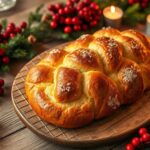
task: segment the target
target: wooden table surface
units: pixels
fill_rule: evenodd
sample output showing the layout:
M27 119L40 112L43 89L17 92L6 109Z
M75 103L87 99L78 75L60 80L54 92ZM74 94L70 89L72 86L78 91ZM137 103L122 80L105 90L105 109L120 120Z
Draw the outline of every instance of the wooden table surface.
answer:
M27 128L25 126L20 120L14 111L13 105L12 104L10 95L11 87L11 81L12 83L14 77L20 69L26 62L27 61L17 61L11 64L11 70L9 74L1 75L0 76L1 77L5 79L7 87L6 88L4 97L0 97L0 150L50 150L73 150L73 148L65 147L58 145L54 144L39 137L33 133ZM31 9L41 3L46 2L50 2L50 0L18 0L17 6L9 11L8 11L1 13L0 14L0 18L6 18L10 21L18 22L25 18L23 15L25 11L25 13L29 13L30 9ZM124 141L111 145L105 145L93 148L91 149L97 150L121 150L125 149L125 145L128 143L131 138L129 136L129 138L124 140ZM54 46L63 42L64 41L57 41L55 40L41 47L42 51L46 50L46 49Z

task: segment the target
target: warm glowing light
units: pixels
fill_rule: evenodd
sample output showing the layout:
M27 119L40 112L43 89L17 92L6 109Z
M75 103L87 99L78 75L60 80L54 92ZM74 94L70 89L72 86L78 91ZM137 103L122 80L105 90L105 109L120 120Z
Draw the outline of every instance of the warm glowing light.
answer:
M150 23L150 13L147 17L147 22Z
M112 13L115 13L116 10L115 6L111 6L110 9Z

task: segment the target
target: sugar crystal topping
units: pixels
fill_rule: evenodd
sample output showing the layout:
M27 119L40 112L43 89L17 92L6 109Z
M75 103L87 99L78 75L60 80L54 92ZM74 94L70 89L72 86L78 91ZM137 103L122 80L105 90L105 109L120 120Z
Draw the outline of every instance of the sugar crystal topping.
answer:
M132 66L129 68L129 67L124 69L122 73L123 79L123 81L128 82L133 82L135 78L136 79L137 78L137 74Z
M108 42L107 48L108 50L108 54L110 58L112 58L114 53L114 51L116 51L118 47L118 45L113 39L109 39Z
M118 100L118 96L116 95L114 96L109 96L108 100L108 104L107 102L108 106L109 106L113 109L117 109L120 105L120 102Z
M70 82L66 82L68 83L61 85L63 84L59 85L61 92L71 92L73 90L72 83Z
M93 60L93 58L91 52L86 50L82 50L84 51L81 51L80 56L85 59L87 59L90 64Z
M134 49L139 49L140 47L140 45L135 41L133 40L129 43L131 44L131 48Z

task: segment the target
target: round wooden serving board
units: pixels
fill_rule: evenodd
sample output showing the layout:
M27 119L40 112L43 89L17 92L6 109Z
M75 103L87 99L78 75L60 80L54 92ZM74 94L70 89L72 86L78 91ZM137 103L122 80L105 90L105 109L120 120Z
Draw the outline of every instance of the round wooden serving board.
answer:
M22 121L33 131L37 134L50 140L57 143L70 146L79 147L90 146L107 143L114 142L124 138L142 125L150 123L150 91L145 92L143 97L135 103L131 105L122 107L109 117L98 121L95 121L87 126L77 129L65 129L57 127L47 123L40 119L32 109L27 100L26 94L25 93L24 84L26 76L30 68L37 64L48 52L47 50L33 59L22 68L16 77L13 84L12 89L12 99L15 110ZM59 47L63 47L65 44L58 46Z

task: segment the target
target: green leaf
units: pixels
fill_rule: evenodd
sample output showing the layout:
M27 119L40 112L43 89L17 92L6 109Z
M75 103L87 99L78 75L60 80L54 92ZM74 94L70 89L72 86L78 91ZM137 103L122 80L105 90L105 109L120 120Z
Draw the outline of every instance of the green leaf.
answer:
M33 22L40 22L41 20L42 14L40 14L40 10L43 8L44 4L41 4L40 6L36 8L35 12L31 12L29 15L28 19L28 23L29 27L31 26Z
M10 69L8 65L2 65L0 68L0 72L4 73L5 72L9 72Z
M149 7L145 8L144 11L146 14L150 14L150 5L149 3Z
M36 51L30 50L30 52L29 50L26 58L28 59L32 59L37 53Z
M7 45L2 43L0 43L0 48L5 49L7 49Z
M27 58L28 56L29 51L31 50L32 46L27 40L27 38L22 35L19 34L17 35L12 39L9 40L7 44L7 49L6 53L9 57L10 55L10 58Z
M37 7L35 12L37 13L41 12L40 11L44 6L44 4L42 4Z
M12 52L12 57L15 58L24 58L28 55L27 54L26 50L22 49L18 49L20 48L16 49Z
M5 30L7 26L7 20L5 19L1 21L2 26L3 30Z
M139 11L140 10L140 6L139 3L137 3L133 5L128 7L125 12L125 15L131 15L135 12Z

